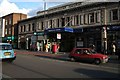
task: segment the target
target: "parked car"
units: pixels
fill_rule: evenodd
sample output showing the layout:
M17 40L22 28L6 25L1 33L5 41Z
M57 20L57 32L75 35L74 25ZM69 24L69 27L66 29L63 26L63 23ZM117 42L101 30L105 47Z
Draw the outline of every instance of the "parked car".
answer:
M16 54L13 49L11 44L7 43L0 43L0 60L4 61L5 60L10 61L8 62L13 62L16 58Z
M69 55L69 57L71 61L75 61L79 60L82 61L91 62L97 64L104 63L108 62L109 57L106 55L95 52L96 51L93 52L91 48L74 48Z

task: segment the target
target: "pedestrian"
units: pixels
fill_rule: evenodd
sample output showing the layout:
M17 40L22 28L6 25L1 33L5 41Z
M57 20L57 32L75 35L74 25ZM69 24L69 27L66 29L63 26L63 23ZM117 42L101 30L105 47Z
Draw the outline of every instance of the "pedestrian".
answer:
M58 42L57 47L57 52L59 52L60 46Z
M37 51L40 51L40 44L41 43L37 42Z
M42 43L40 41L40 51L42 51Z
M94 53L95 53L95 45L94 44L90 44L91 51Z
M113 42L112 44L112 54L115 55L116 53L116 46Z
M48 44L46 42L45 47L45 52L48 52Z

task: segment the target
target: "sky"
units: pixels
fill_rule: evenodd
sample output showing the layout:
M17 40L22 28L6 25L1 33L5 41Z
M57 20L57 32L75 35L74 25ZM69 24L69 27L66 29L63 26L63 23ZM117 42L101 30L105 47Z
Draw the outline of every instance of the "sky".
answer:
M20 13L27 14L29 18L30 17L37 15L36 12L43 10L44 10L44 1L40 0L42 1L34 1L36 0L32 1L33 0L29 1L30 0L27 1L23 0L25 1L19 0L20 1L15 0L17 1L9 0L0 0L0 17L2 17L3 16L14 12L15 13ZM50 6L51 7L65 3L66 2L47 2L46 0L46 8L47 10Z
M99 1L97 0L68 0L70 1L66 0L0 0L0 17L4 16L11 13L20 13L27 14L29 18L30 17L37 15L36 13L39 11L45 10L44 9L44 3L46 3L46 9L48 9L48 8L63 4L67 2L75 2L88 1L86 2L91 1ZM114 0L98 0L101 1L116 1Z

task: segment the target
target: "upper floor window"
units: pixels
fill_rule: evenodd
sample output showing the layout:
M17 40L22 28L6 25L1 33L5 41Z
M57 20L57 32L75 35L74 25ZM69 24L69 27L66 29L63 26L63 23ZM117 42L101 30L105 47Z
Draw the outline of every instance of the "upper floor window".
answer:
M75 22L74 16L71 16L71 21L72 19L71 25L74 26L74 20Z
M84 17L84 24L88 24L88 14L85 14Z
M119 10L118 9L115 9L111 10L110 14L111 20L118 20L119 19L118 15L119 17Z
M61 20L57 19L57 25L59 28L59 21Z
M26 30L26 25L24 25L24 31L23 32L27 31Z
M71 22L70 17L66 17L66 26L68 26L69 27Z
M52 20L50 20L49 23L49 28L52 28Z
M35 31L35 25L36 24L32 23L32 31Z
M43 31L44 27L44 22L41 22L41 28Z
M84 24L84 16L82 15L79 16L80 25Z
M9 28L9 33L7 34L11 34L11 28Z
M6 21L5 19L5 25L9 24L8 23L7 19Z
M79 25L79 16L77 14L75 17L75 25Z
M8 33L6 28L5 31L6 36Z
M10 18L9 20L9 24L12 24L12 20Z
M95 20L98 24L99 23L101 19L101 15L100 11L96 12L95 13Z
M89 13L89 21L90 25L92 23L94 23L94 11L93 13Z
M28 31L31 31L31 24L29 24L28 27Z

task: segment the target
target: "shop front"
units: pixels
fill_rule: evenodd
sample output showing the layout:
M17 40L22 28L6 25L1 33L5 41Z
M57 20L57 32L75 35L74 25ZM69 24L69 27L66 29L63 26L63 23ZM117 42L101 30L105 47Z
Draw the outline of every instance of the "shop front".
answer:
M63 52L67 52L71 51L74 46L74 42L73 33L73 29L68 27L63 27L65 28L52 28L45 30L45 34L47 35L48 42L51 42L49 43L59 45L59 51Z
M108 36L107 34L108 38L108 51L110 54L114 54L112 52L112 44L115 44L116 48L116 55L118 50L119 52L120 48L120 26L108 26L107 28Z
M89 45L94 45L97 52L101 52L102 43L101 39L102 41L101 36L102 38L101 33L101 31L102 27L84 27L86 28L81 29L83 28L77 28L77 30L74 30L74 34L75 38L76 47L81 48L81 47L85 47L89 48L91 46Z
M26 40L25 35L21 35L20 37L19 35L18 42L18 49L22 49L25 50L26 48Z
M34 32L34 37L35 35L37 40L35 41L39 44L38 47L40 47L39 51L45 51L45 50L44 46L46 41L47 41L45 36L44 35L44 31L40 31L38 32ZM36 46L37 46L37 45L36 44Z
M17 37L15 36L9 36L5 37L2 37L2 42L8 43L12 44L12 45L14 49L17 48Z

